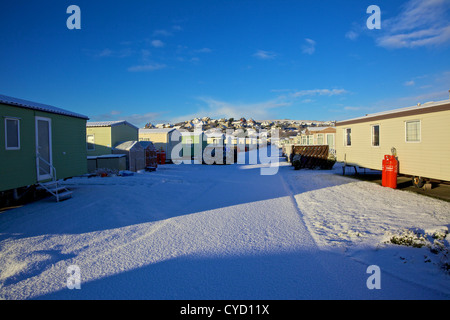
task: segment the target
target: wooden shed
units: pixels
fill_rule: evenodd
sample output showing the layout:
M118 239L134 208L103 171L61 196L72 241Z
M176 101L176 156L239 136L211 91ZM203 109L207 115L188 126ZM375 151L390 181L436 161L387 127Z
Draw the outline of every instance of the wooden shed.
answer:
M140 170L145 169L146 165L145 156L145 151L141 144L137 141L126 141L119 144L113 148L112 153L115 154L127 154L127 170L133 171L135 172Z
M150 141L139 141L139 142L144 149L145 153L145 161L146 169L153 168L157 168L157 152L156 148L152 142Z
M10 190L37 184L45 181L61 179L81 175L87 173L86 144L86 122L89 117L48 105L6 96L0 95L0 146L0 191Z
M399 174L412 176L414 181L418 183L426 179L450 181L450 150L449 146L450 136L450 99L438 102L431 102L410 107L372 114L357 118L336 122L336 141L337 161L342 162L347 165L355 166L377 170L382 170L382 160L384 156L395 152L397 157Z

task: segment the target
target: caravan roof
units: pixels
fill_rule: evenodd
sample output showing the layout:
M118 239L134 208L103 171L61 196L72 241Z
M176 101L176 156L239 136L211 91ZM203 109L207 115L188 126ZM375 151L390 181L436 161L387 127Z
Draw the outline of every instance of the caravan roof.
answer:
M21 99L7 96L3 95L0 95L0 103L18 107L23 108L42 111L50 113L59 114L73 117L80 118L88 120L89 119L87 116L69 111L67 110L44 104L39 103Z

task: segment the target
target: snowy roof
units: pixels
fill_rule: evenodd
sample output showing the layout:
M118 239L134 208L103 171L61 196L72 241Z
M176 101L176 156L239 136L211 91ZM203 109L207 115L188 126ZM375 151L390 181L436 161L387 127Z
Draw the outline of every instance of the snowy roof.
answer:
M440 111L442 109L448 110L450 105L450 100L445 100L436 102L433 101L422 104L418 104L413 106L380 112L379 113L367 114L364 116L346 120L339 121L336 125L341 125L346 124L350 122L363 122L370 119L379 117L384 118L394 117L404 115L411 114L424 113L436 111Z
M107 155L91 156L87 156L87 159L97 159L102 158L100 159L117 158L124 157L127 155L123 154L105 154Z
M139 129L139 133L169 133L177 129L171 128L158 128L156 129Z
M69 111L67 110L44 104L39 103L16 98L3 95L0 94L0 103L18 107L24 108L41 111L51 113L80 118L88 120L89 119L87 116Z
M89 127L108 127L123 124L127 124L137 129L139 128L130 123L124 120L118 120L116 121L101 121L91 122L87 122L86 126Z
M139 142L143 148L148 148L150 145L150 148L154 146L153 142L149 141L139 141Z
M114 147L114 149L126 150L130 150L136 146L140 149L144 148L143 147L138 141L124 141L126 142L121 142Z

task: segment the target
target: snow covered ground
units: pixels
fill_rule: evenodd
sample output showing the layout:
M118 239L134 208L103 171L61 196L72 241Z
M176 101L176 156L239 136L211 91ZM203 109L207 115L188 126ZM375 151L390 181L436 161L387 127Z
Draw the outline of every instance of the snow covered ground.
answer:
M342 175L338 166L332 171L296 170L282 162L277 175L260 175L260 165L163 165L155 172L142 173L127 177L75 178L64 183L74 191L73 198L59 203L46 199L0 214L0 298L8 299L287 299L450 299L450 275L442 269L449 248L447 231L450 224L450 203L403 191L390 189ZM387 243L395 235L414 236L416 243L426 244L419 248ZM373 274L366 272L370 265L379 266L379 289L368 289L367 282ZM69 289L66 282L75 275L68 273L68 266L79 267L80 289Z

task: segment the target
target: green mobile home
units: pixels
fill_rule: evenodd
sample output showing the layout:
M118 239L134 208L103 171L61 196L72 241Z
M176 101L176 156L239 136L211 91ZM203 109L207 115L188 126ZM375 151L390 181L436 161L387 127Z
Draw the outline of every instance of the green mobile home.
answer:
M139 128L124 120L120 120L118 121L109 121L87 122L86 127L87 156L96 156L108 154L113 154L113 148L119 144L126 141L138 141L138 136Z
M183 159L193 159L198 161L201 163L203 155L203 152L207 145L207 141L204 132L200 131L200 132L181 132L182 150L182 155Z
M89 117L52 106L1 95L0 96L0 192L33 185L51 179L62 179L87 173L86 148L86 122Z

